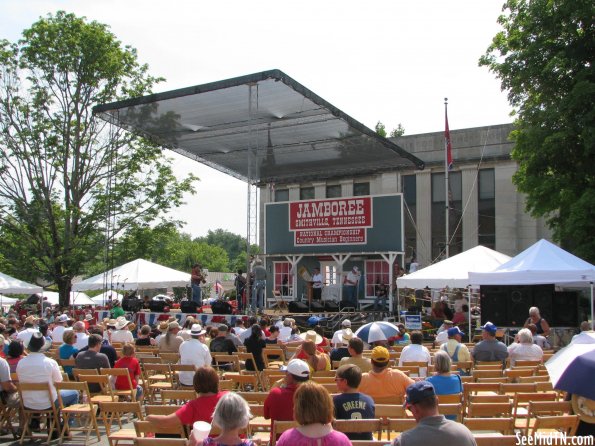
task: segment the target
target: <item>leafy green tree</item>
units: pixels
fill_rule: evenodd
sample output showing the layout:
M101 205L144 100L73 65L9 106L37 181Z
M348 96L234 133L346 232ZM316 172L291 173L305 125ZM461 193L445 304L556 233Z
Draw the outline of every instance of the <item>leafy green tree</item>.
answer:
M375 126L375 130L377 134L383 137L386 137L387 135L386 129L384 124L380 121L379 120Z
M480 60L480 65L487 66L499 78L517 117L512 137L515 144L511 155L520 165L513 179L519 190L527 195L527 209L534 217L545 217L553 232L554 238L569 250L591 262L595 261L595 127L595 68L593 62L595 51L595 38L593 16L593 2L588 0L509 0L504 4L503 13L498 20L502 28Z
M58 285L61 305L67 304L72 278L85 270L86 265L96 261L115 238L130 225L164 219L169 210L181 204L184 192L194 192L192 176L178 181L171 168L171 161L164 157L160 148L94 117L91 110L94 105L147 94L160 79L149 75L147 66L139 63L135 49L122 45L105 25L62 12L41 19L23 32L23 38L16 43L0 40L0 223L3 233L20 251L18 255L21 262L28 258L31 272Z
M403 136L405 133L405 129L400 122L397 127L390 132L390 137L396 137Z

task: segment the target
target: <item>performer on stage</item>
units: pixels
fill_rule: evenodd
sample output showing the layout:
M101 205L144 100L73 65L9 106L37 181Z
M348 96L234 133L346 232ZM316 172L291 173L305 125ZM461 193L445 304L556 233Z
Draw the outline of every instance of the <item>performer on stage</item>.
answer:
M202 290L200 285L207 282L206 281L202 271L202 266L197 263L192 266L191 277L192 296L192 300L198 305L202 305L202 298L201 300Z
M322 275L319 268L315 267L313 270L312 280L313 294L313 299L316 300L320 301L321 300L321 296L323 284L323 280Z

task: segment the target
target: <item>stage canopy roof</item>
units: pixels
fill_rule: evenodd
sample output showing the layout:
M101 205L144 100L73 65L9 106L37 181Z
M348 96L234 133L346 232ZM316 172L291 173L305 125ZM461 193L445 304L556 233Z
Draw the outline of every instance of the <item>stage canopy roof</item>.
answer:
M313 179L321 179L368 174L389 170L408 168L424 169L422 161L352 118L279 70L272 70L217 82L96 106L93 113L113 124L144 136L158 144L252 184L289 183Z

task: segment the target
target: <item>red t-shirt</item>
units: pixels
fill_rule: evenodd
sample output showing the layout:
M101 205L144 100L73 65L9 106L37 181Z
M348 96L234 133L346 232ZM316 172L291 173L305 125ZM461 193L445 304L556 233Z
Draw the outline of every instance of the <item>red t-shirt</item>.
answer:
M188 402L175 412L176 415L182 424L187 425L191 425L197 421L204 421L210 423L212 422L212 416L216 405L219 400L227 391L220 391L215 395L199 397Z
M140 376L141 372L140 365L138 359L134 357L123 357L118 360L114 363L114 368L124 368L128 369L133 390L137 387L137 382L136 377ZM120 376L116 377L115 388L118 390L129 390L127 381L124 377Z

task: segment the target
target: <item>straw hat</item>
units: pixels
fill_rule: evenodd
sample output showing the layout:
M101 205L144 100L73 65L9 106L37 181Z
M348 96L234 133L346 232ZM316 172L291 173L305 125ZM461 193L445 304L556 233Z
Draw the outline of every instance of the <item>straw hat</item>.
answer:
M318 344L322 342L322 337L313 330L309 330L305 332L299 334L299 337L305 341L312 341L316 344Z
M117 318L115 322L115 328L118 330L120 330L127 326L130 322L123 316L121 316Z
M162 321L159 325L158 327L160 331L164 331L168 329L168 327L169 323L166 321Z
M25 322L25 323L29 323L34 324L40 319L33 315L30 315L26 317Z
M173 321L168 324L168 330L170 331L175 329L179 329L181 328L178 322L177 321Z
M342 330L342 334L341 336L344 344L345 343L346 343L354 337L354 335L351 329L349 328L345 328Z

